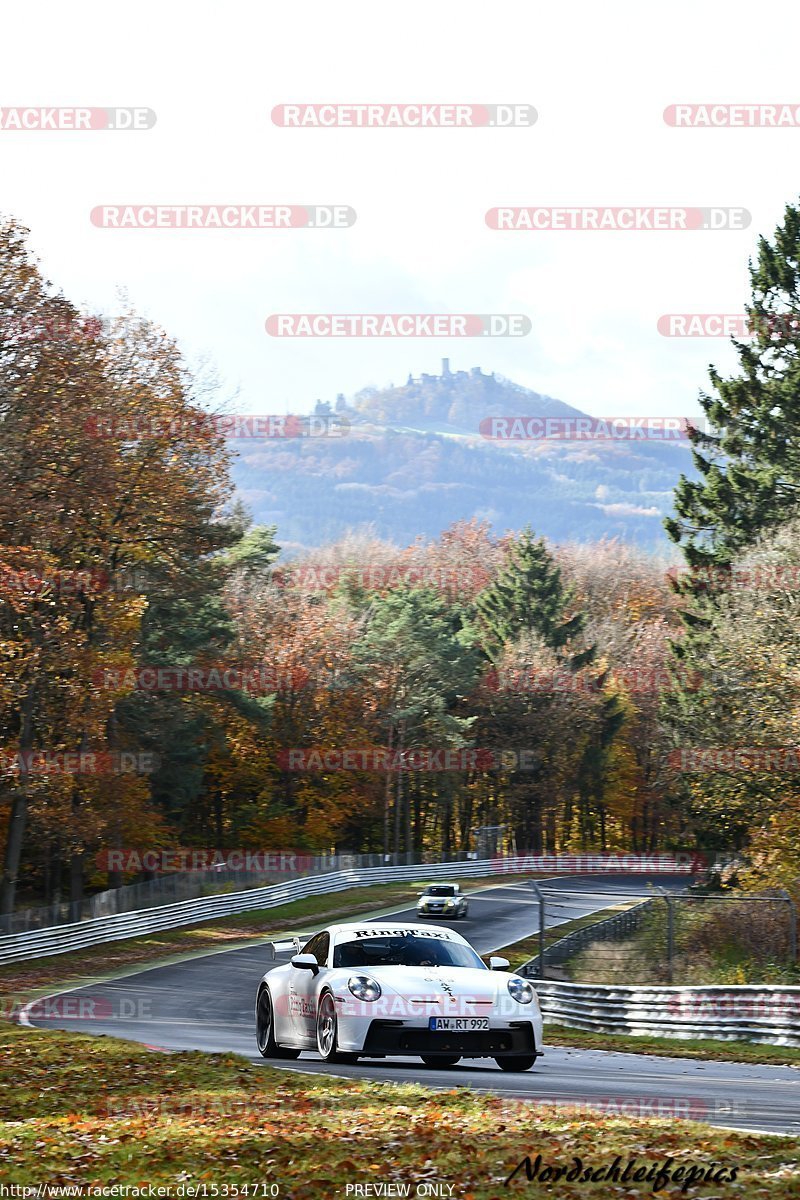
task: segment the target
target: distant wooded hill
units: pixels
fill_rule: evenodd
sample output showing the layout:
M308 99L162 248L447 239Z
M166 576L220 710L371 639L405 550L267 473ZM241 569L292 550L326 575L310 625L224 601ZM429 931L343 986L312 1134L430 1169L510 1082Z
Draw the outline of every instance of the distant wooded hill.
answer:
M651 441L558 441L502 442L486 440L478 431L482 421L493 416L579 417L585 414L567 404L479 370L452 372L444 359L442 375L411 378L402 387L366 388L348 400L341 394L334 404L317 403L317 415L333 414L332 433L342 433L335 418L350 424L346 435L238 443L234 475L240 493L259 524L276 524L279 540L286 550L307 548L338 539L348 530L370 526L378 536L405 546L421 535L432 537L454 521L473 517L490 521L496 533L529 525L555 542L617 537L659 550L667 545L660 518L671 509L673 488L680 473L693 474L688 444Z

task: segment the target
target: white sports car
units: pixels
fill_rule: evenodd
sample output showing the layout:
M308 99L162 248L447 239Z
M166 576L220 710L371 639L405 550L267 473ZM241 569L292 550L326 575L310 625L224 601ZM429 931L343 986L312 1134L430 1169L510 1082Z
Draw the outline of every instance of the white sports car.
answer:
M387 924L339 924L316 934L288 963L266 972L259 985L256 1002L257 1047L264 1057L296 1058L302 1050L316 1050L325 1062L353 1062L360 1058L419 1055L427 1065L452 1066L462 1057L492 1057L504 1071L527 1071L542 1052L542 1019L535 991L527 979L505 972L509 965L506 959L494 957L488 968L467 941L453 930L437 926L406 926Z

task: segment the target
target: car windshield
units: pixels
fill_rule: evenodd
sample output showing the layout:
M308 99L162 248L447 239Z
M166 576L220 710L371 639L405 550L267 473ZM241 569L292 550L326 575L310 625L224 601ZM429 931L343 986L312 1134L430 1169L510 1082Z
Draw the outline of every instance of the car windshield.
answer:
M455 889L451 886L431 886L426 888L423 894L431 896L453 896L455 893Z
M334 952L333 967L364 968L390 965L413 966L441 966L488 969L473 949L466 944L437 937L408 935L391 937L366 937L337 944Z

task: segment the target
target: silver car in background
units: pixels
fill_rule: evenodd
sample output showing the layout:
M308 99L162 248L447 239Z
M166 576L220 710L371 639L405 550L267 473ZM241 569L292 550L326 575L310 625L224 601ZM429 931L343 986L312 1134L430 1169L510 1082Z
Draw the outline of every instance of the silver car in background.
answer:
M430 884L420 895L417 902L416 909L418 917L432 916L455 919L466 918L468 914L469 904L465 895L461 892L460 885L456 883Z

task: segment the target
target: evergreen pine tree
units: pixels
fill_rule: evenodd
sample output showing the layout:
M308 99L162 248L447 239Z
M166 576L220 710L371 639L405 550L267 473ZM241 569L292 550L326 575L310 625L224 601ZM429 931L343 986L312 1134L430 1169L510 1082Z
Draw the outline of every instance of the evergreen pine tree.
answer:
M528 633L537 633L548 646L557 652L566 648L583 632L587 617L579 611L567 616L572 598L570 591L563 584L560 570L549 553L542 538L534 539L531 528L525 527L506 564L501 570L493 583L478 596L476 603L478 617L483 627L483 642L488 657L494 662L499 658L505 645ZM571 655L570 666L576 670L591 662L595 650L591 647Z
M772 243L761 237L756 262L750 264L752 298L746 309L752 331L751 341L734 343L739 360L739 373L725 379L713 368L709 369L713 392L699 398L710 428L689 430L693 458L701 478L694 481L682 476L675 493L676 516L665 520L668 535L680 545L690 569L709 568L712 588L739 550L753 543L763 531L784 521L797 508L800 491L800 209L789 205Z

